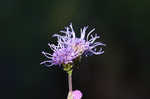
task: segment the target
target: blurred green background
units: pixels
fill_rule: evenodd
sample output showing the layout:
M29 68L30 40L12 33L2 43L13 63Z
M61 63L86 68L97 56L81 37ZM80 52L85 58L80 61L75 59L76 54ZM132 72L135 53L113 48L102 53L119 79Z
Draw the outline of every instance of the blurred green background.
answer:
M1 61L2 85L1 89L3 90L5 98L8 97L16 99L66 99L68 91L67 76L64 71L57 67L47 68L39 64L44 58L40 53L43 49L50 52L47 45L48 42L55 43L55 39L50 38L55 33L57 33L72 22L76 32L79 33L79 29L84 26L89 25L89 30L96 28L95 33L101 34L101 41L107 44L105 48L105 54L98 56L92 56L87 58L83 58L79 68L76 68L73 73L73 89L80 89L83 93L83 99L150 99L150 61L149 63L150 55L150 18L150 0L2 0L0 4L1 34ZM40 62L39 61L39 54L40 54Z

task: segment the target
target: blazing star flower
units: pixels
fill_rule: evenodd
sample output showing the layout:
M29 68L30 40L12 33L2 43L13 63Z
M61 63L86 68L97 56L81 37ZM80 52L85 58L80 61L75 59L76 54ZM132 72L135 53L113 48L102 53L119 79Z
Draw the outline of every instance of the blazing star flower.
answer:
M72 48L68 46L69 47L65 47L64 44L60 44L59 42L58 46L57 46L53 44L48 44L53 51L54 51L53 54L49 54L49 53L43 51L42 54L49 59L49 60L42 62L39 64L44 64L49 67L54 65L58 65L72 63L73 62L73 58L74 60L77 56L77 52L76 54Z
M72 26L72 22L69 26L70 27L65 27L66 30L65 31L61 31L59 32L66 34L63 36L64 35L54 34L53 36L58 38L60 42L64 43L65 45L70 47L74 49L74 53L75 52L79 54L76 56L80 56L85 52L87 52L97 55L103 54L104 52L101 47L101 46L105 46L106 45L100 42L95 42L96 38L97 39L101 37L96 34L94 35L96 36L91 35L91 33L95 31L95 28L90 31L87 35L86 37L86 31L88 27L89 26L87 26L80 30L80 34L81 34L80 38L76 37L74 30ZM97 47L100 47L100 50L97 50Z
M45 64L46 66L59 65L64 64L73 63L73 60L77 58L82 55L82 54L86 52L91 53L97 55L103 54L104 52L101 47L106 45L100 42L95 42L96 38L97 39L101 37L96 34L94 35L96 36L91 35L92 31L93 33L95 29L93 29L86 35L86 31L88 27L88 26L80 30L80 34L81 34L80 38L76 37L74 30L71 23L69 26L70 27L65 27L66 30L65 31L61 31L59 32L66 34L64 35L54 34L53 37L57 37L58 41L58 45L50 44L48 44L53 51L53 54L49 54L49 53L43 51L42 54L49 59L49 60L42 62L41 63L41 64ZM100 50L97 50L97 47L100 47ZM90 39L89 37L90 35Z

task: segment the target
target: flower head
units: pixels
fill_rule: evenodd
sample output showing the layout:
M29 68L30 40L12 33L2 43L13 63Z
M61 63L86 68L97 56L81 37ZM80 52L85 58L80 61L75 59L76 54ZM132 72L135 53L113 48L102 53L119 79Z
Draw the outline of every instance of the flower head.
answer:
M48 60L40 63L42 64L46 64L47 66L58 65L64 64L73 63L73 60L77 58L82 55L82 54L86 52L91 53L97 55L103 54L104 52L101 47L106 45L100 42L95 42L96 40L97 39L101 37L96 34L94 35L90 34L96 29L92 29L89 33L86 34L86 29L87 31L88 26L80 30L80 38L76 37L75 32L72 26L72 24L70 24L69 27L65 27L65 31L59 31L65 35L54 34L53 37L57 37L58 41L57 42L58 44L56 45L52 44L48 44L51 49L53 50L53 54L50 54L43 51L42 54L50 60ZM100 48L100 50L97 49L98 45Z
M80 38L76 37L72 24L72 23L68 26L70 27L65 27L66 30L65 31L61 31L59 32L66 34L64 35L55 34L52 36L57 37L58 37L58 39L66 45L74 49L74 51L78 53L78 56L82 55L85 51L93 54L98 55L102 54L105 52L102 50L102 46L104 46L106 45L100 42L94 42L99 38L101 37L96 34L94 35L90 34L95 31L95 28L93 29L88 33L86 33L86 31L88 28L88 26L87 26L82 29L81 27L80 34ZM97 49L97 47L100 47L100 50Z
M43 64L44 64L49 67L49 66L58 65L72 63L73 62L73 58L74 60L77 56L77 52L76 54L72 48L68 46L69 47L64 47L63 43L62 45L55 46L57 45L50 44L52 45L49 44L50 48L53 50L53 54L49 54L49 53L43 51L42 54L46 56L44 57L46 57L50 60L48 60L40 63Z

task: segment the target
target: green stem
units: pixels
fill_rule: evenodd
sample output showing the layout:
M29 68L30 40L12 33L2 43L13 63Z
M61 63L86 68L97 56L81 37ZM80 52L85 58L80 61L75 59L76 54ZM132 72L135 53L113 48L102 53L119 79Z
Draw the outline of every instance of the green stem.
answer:
M66 71L68 75L68 81L69 91L67 99L73 99L72 92L72 73L73 69L72 71L72 65L68 64L64 64L63 67L64 65L64 71Z
M69 88L69 92L73 93L72 92L72 70L71 73L68 73L68 80Z

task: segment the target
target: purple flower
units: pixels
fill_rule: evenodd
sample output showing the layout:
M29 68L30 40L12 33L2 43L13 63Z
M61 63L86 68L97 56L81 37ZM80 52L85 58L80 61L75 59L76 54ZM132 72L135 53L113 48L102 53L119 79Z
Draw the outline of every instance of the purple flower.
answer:
M82 97L82 93L78 90L76 90L72 92L73 96L73 99L81 99Z
M72 94L70 91L68 94L68 98L66 99L81 99L83 95L82 94L79 90L74 90L76 91L72 91Z
M48 44L53 51L54 51L53 54L50 54L43 51L42 54L46 56L44 57L47 57L49 60L42 62L39 64L44 64L49 67L53 65L58 65L72 63L73 62L73 58L74 60L77 56L77 52L76 54L72 48L68 46L69 47L65 47L64 44L60 45L58 43L58 46L57 46L53 44L49 45L51 44Z
M57 40L58 44L56 45L52 44L48 44L53 51L53 54L50 54L43 51L42 54L50 60L48 60L40 63L43 64L44 64L48 66L57 65L72 63L73 63L73 60L80 56L85 52L88 52L97 55L103 54L104 52L101 47L106 45L100 42L95 42L96 40L97 39L101 37L96 34L94 36L90 34L96 29L92 29L86 36L86 31L88 27L84 27L84 28L80 30L80 38L76 37L74 30L72 26L72 24L70 24L69 27L65 27L65 31L59 31L65 35L54 34L53 37L57 37L58 41ZM99 49L99 51L97 47L101 48Z
M92 29L89 33L88 32L86 37L86 31L88 27L89 26L87 26L82 29L81 27L80 34L80 38L76 37L74 30L72 26L72 22L69 26L70 27L65 27L66 30L65 31L61 31L59 32L66 34L63 36L64 35L54 34L53 36L58 38L59 41L63 43L67 46L71 47L75 50L74 51L78 53L78 56L82 55L85 51L88 52L90 52L96 55L99 55L104 53L104 51L103 51L101 46L105 46L106 45L100 42L95 42L96 40L97 39L101 37L96 34L95 35L91 35L92 31L93 33L95 29L96 28ZM97 47L100 47L100 50L97 49Z

